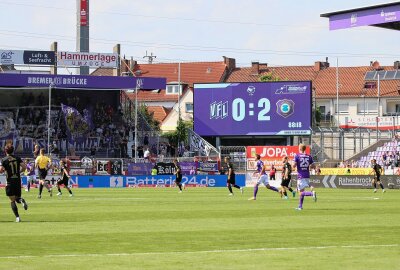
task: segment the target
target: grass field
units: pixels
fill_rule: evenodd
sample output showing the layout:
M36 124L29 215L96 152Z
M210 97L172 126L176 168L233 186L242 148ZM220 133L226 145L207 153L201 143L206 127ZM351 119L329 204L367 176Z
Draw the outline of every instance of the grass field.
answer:
M305 199L304 210L300 212L294 210L298 202L297 198L283 201L273 192L260 188L258 201L246 201L252 194L252 188L247 188L242 196L238 191L234 197L228 197L227 188L192 188L179 195L176 188L153 189L75 189L75 197L69 198L64 190L63 198L45 196L38 201L36 189L23 194L30 206L27 212L20 208L22 223L16 223L5 194L0 197L0 269L240 269L400 269L400 190L389 190L384 194L379 192L375 194L370 190L352 190L318 189L318 203L313 202L310 197Z

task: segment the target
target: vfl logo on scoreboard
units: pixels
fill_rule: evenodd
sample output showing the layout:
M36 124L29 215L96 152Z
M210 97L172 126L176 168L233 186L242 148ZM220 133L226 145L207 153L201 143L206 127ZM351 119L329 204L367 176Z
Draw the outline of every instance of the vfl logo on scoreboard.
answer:
M220 101L221 102L214 102L210 104L210 119L223 119L227 117L228 115L228 101L224 102Z

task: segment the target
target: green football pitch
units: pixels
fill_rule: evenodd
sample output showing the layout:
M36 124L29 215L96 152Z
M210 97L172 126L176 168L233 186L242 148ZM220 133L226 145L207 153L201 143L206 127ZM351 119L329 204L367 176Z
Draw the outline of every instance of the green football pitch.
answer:
M29 209L25 212L20 205L21 223L16 223L5 193L0 198L0 269L222 269L400 269L400 190L374 193L370 190L353 190L319 189L317 203L306 197L303 211L295 211L299 198L282 199L275 193L260 187L257 201L248 201L253 189L248 187L242 196L237 190L234 197L228 196L227 188L197 188L187 189L180 195L175 188L144 189L74 189L75 197L70 198L65 190L62 198L55 196L51 198L45 192L42 200L36 199L37 189L23 194L29 204Z

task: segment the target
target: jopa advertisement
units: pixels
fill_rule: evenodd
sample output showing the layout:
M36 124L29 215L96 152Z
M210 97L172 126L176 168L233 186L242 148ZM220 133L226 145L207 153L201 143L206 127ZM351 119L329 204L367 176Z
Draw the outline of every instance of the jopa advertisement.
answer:
M249 146L246 147L247 165L247 170L256 170L256 166L255 155L259 154L264 164L270 166L274 164L277 170L281 170L283 163L282 164L283 157L288 156L289 158L289 162L293 160L295 155L299 152L298 146ZM310 154L310 148L311 147L307 146L306 151L307 154Z
M252 135L309 135L311 124L311 81L305 81L293 82L287 81L281 82L268 82L234 83L194 84L194 128L196 133L202 136Z
M55 65L55 51L40 51L18 50L0 50L0 64L5 65L13 65L11 64L20 65Z

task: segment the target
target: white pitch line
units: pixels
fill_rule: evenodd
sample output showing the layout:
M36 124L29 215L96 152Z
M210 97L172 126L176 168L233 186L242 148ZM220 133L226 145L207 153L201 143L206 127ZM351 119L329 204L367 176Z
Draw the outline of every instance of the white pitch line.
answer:
M104 254L100 253L90 254L58 254L38 256L37 255L5 256L0 256L0 259L9 259L42 258L48 258L71 257L90 257L113 256L129 256L152 255L160 255L183 254L199 254L216 253L239 252L265 251L271 251L294 250L307 250L332 249L337 248L348 249L382 247L399 247L399 244L388 244L386 245L354 245L332 246L325 246L303 247L292 247L270 248L252 248L248 249L224 250L214 250L192 251L182 251L160 252L153 252L131 253L109 253Z

